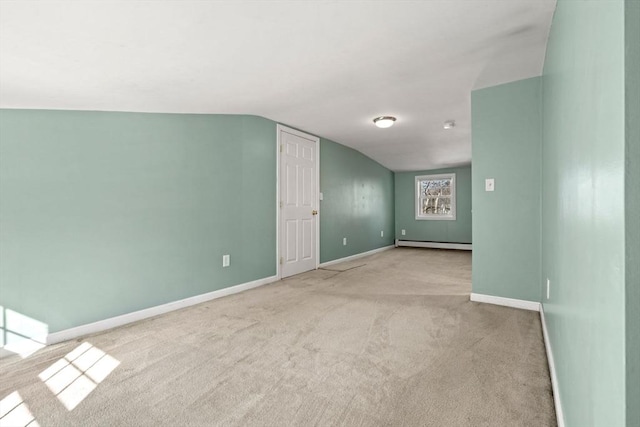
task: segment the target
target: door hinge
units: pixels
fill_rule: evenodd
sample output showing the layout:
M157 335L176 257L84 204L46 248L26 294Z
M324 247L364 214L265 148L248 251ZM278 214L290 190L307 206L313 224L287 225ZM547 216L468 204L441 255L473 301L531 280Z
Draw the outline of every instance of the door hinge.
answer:
M282 154L283 150L283 146L281 143L280 147L280 151Z
M279 262L281 266L283 263L283 257L280 257L280 258Z
M280 201L280 208L283 208L283 201Z

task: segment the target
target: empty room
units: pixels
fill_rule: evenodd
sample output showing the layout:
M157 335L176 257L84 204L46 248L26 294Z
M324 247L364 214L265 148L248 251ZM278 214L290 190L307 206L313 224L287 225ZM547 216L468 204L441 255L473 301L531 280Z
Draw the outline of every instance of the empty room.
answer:
M211 0L0 0L0 426L487 426L640 427L640 0L215 1Z

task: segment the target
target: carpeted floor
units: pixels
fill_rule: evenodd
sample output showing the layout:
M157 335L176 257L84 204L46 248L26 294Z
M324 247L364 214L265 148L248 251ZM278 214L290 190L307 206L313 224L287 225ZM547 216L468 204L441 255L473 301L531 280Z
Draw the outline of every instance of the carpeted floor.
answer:
M270 285L212 301L82 339L51 346L23 360L16 356L0 360L0 398L4 399L0 415L23 401L18 409L44 426L181 426L239 425L282 426L288 425L401 426L556 426L551 387L538 313L470 302L471 252L401 248L299 275ZM0 420L0 425L18 419L15 410Z

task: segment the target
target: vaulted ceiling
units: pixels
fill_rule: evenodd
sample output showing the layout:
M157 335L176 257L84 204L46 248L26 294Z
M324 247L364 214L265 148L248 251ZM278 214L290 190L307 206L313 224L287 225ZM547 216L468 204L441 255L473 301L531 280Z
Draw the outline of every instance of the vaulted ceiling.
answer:
M21 1L1 0L0 5L0 108L17 108L260 115L355 148L392 170L418 170L465 164L471 161L470 90L540 75L556 0L334 1L123 1ZM376 129L371 120L380 114L397 116L396 125L388 129ZM453 119L457 125L453 130L443 130L443 121Z

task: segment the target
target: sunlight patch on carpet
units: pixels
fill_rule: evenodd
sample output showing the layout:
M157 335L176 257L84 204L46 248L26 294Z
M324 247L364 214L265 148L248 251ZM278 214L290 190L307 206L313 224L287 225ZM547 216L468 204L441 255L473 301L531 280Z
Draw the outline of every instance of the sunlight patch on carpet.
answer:
M78 347L56 362L38 376L67 409L71 411L87 397L120 363L119 361L85 341Z
M38 423L18 392L16 391L3 398L0 402L0 426L23 427L39 427Z

